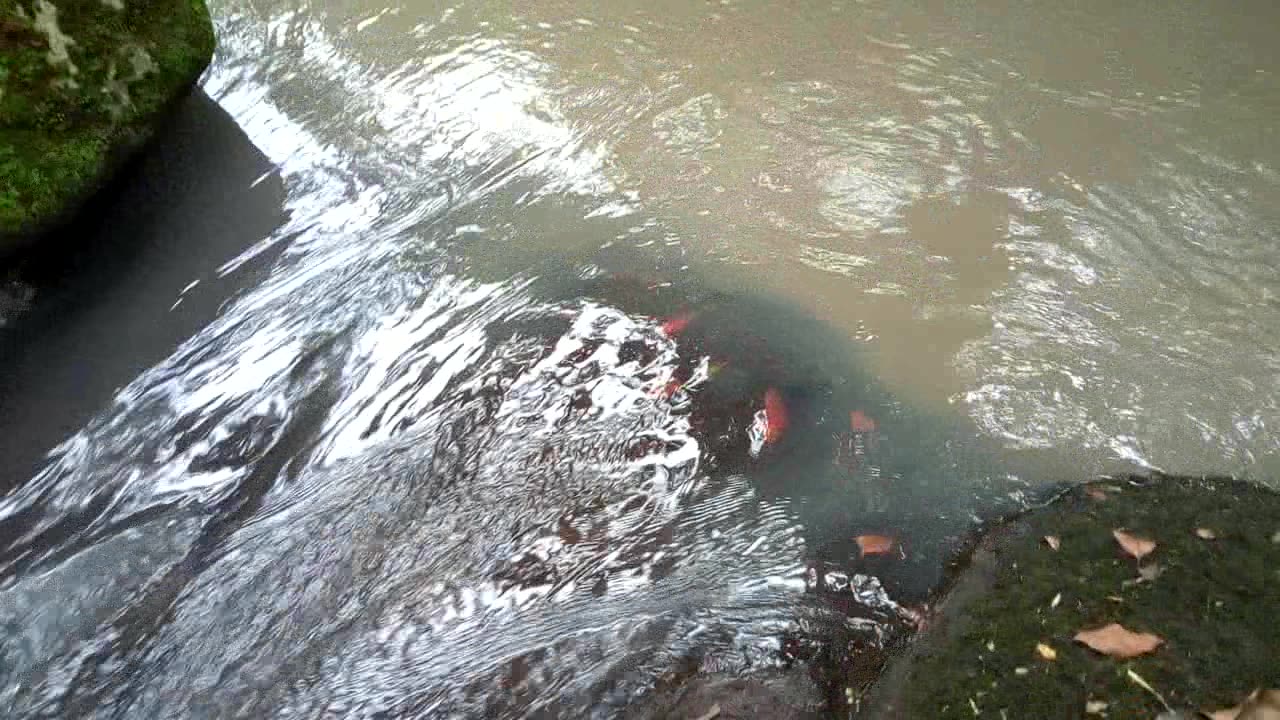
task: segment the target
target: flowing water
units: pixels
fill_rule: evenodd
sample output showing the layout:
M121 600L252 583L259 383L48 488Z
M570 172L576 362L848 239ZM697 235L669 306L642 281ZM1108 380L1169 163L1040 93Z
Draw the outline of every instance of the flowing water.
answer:
M207 264L145 302L173 313L219 278L237 277L236 290L162 357L129 376L0 500L0 705L8 717L609 717L686 673L812 672L816 700L860 686L936 585L961 539L980 521L1031 502L1056 484L1127 469L1230 473L1272 481L1280 470L1280 160L1277 6L1268 2L670 2L536 2L219 0L213 4L221 48L203 86L272 163L267 175L226 190L282 189L283 207L235 260ZM165 232L181 236L221 219L195 211ZM238 199L219 213L254 212Z

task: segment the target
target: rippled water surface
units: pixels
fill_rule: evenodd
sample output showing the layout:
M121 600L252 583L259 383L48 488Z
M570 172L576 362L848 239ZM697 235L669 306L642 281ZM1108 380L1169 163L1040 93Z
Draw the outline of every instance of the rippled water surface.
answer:
M233 277L237 287L164 358L134 373L0 500L1 706L9 717L608 717L690 670L764 674L812 668L814 701L864 681L886 643L907 629L963 536L983 519L1020 506L1055 484L1128 469L1232 473L1274 482L1280 464L1280 98L1273 3L935 2L320 2L221 0L213 5L221 47L203 86L269 160L267 175L226 188L237 199L281 189L266 235L244 237L238 258L210 263L145 303L173 314L210 283ZM258 206L235 199L166 230L180 236Z

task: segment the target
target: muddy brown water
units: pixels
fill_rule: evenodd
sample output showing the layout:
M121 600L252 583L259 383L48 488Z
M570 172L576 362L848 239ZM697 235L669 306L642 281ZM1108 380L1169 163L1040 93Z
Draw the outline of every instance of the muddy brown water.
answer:
M843 699L936 584L959 540L978 523L1095 473L1141 470L1230 473L1273 482L1280 466L1280 164L1274 3L836 2L309 2L215 1L220 48L203 88L243 133L211 133L203 155L186 150L128 180L130 204L113 234L146 237L127 272L78 270L4 340L6 478L0 505L0 705L9 717L610 717L688 672L749 676L813 668L818 698ZM857 536L893 538L890 552L864 555Z

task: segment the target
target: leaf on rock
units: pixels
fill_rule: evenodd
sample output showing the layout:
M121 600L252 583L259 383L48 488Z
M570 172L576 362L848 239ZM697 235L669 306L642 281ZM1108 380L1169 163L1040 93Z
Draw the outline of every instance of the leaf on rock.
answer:
M862 556L887 554L895 547L895 539L889 536L870 534L856 536L855 540L860 548Z
M1270 690L1256 690L1239 706L1216 711L1205 711L1204 714L1212 720L1280 720L1280 690L1272 689Z
M1048 535L1043 537L1045 542L1053 551L1058 551L1061 545L1061 541L1059 537L1054 535Z
M1196 528L1195 533L1200 539L1207 540L1216 540L1217 536L1216 532L1208 528Z
M1135 633L1118 624L1113 623L1100 628L1078 632L1073 639L1100 653L1120 659L1128 659L1152 652L1165 642L1158 636L1147 633Z
M1154 582L1163 572L1163 567L1156 563L1148 563L1146 564L1140 564L1138 568L1139 577L1135 579L1124 581L1123 586L1127 587L1145 582Z
M1118 529L1113 531L1113 536L1124 551L1128 554L1136 559L1141 560L1155 550L1158 545L1153 541Z
M1044 643L1038 643L1036 646L1037 655L1042 659L1046 661L1053 661L1057 659L1057 653L1055 649Z

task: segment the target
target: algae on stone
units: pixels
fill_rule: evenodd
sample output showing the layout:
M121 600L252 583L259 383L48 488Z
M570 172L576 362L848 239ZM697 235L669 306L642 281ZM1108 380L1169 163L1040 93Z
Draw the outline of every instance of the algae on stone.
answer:
M192 86L211 59L214 43L212 26L204 0L0 0L0 255L7 250L5 240L40 231L73 210L105 180L109 172L150 137L163 111Z

